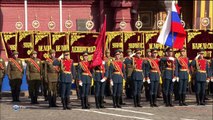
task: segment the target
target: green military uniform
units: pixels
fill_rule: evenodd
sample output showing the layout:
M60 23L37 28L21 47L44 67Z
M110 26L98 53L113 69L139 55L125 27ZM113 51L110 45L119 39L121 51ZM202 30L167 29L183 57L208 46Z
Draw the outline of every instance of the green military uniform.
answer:
M11 89L13 102L19 102L20 86L21 88L23 73L23 67L22 62L19 58L13 57L15 58L10 58L8 62L7 71L8 76L9 78L9 82ZM14 51L13 55L18 55L18 52L16 51Z
M59 63L58 59L52 57L47 59L46 59L45 63L44 74L45 78L44 76L45 83L49 84L48 85L48 95L49 107L57 107L56 103L57 93L58 78L59 76L59 64L56 63ZM50 50L49 52L50 54L55 53L55 50Z
M41 85L42 93L43 97L44 95L44 101L47 101L48 99L48 84L46 80L45 81L45 76L44 75L46 74L43 74L42 79L43 77ZM42 62L42 68L45 68L45 63L47 62Z
M29 92L31 99L31 104L38 104L37 97L38 99L39 88L41 84L42 74L42 65L41 60L35 57L31 57L33 58L29 58L26 62L27 63L26 74L29 87ZM35 51L33 51L32 54L37 54L37 52Z
M0 98L1 100L1 95L2 83L5 73L6 69L5 62L1 57L0 60Z

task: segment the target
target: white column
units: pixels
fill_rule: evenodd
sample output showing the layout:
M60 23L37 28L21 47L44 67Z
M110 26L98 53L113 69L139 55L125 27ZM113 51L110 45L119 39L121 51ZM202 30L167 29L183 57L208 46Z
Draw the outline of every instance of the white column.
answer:
M28 29L28 20L27 7L27 0L24 0L24 4L25 18L25 31L29 30Z
M61 29L63 28L62 24L63 26L62 21L62 0L59 0L59 9L60 21L60 32L64 31Z

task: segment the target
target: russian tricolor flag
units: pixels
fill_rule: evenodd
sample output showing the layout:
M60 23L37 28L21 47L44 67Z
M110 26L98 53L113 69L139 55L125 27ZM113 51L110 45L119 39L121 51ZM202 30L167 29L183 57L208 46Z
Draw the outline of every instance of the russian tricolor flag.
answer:
M185 32L180 19L178 13L179 15L179 7L176 5L175 4L173 0L171 7L171 8L168 12L168 14L165 22L162 28L162 30L157 40L158 43L171 47L180 49L184 47L183 46L186 36L186 32Z

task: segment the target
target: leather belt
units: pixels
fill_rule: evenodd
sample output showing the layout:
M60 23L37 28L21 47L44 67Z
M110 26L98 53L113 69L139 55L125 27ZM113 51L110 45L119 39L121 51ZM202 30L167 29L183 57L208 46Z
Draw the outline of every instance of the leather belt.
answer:
M62 72L66 74L71 74L71 72L67 71Z
M136 69L135 70L135 71L142 72L144 70Z
M174 70L171 68L166 68L166 70Z
M103 73L103 71L99 70L95 70L95 72L99 73Z
M120 74L120 72L113 72L113 74Z
M198 72L202 73L206 73L206 71L202 70L198 70Z
M189 71L186 69L180 69L180 71Z
M82 75L86 75L89 76L89 74L87 73L82 73Z
M159 71L155 70L151 70L151 72L153 72L157 73Z

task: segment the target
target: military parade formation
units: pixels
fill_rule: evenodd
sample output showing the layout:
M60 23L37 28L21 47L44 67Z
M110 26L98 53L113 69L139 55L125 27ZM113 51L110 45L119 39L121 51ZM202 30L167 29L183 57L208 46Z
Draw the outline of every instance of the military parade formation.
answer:
M123 98L123 93L128 98L133 100L134 107L142 107L141 101L143 92L144 93L145 99L150 102L150 107L158 107L157 98L162 97L166 107L172 107L174 106L173 102L177 99L179 100L179 106L187 106L186 99L186 93L190 88L189 82L194 84L195 94L197 105L206 105L206 89L213 89L213 59L209 60L204 58L204 50L200 50L196 58L191 61L186 57L186 48L179 49L180 56L175 58L174 50L170 48L166 48L164 56L160 58L158 55L158 49L155 48L146 50L145 57L142 57L142 49L137 49L133 51L130 49L126 50L127 56L123 57L123 51L119 49L114 51L114 57L110 56L110 50L105 50L105 57L101 65L92 68L90 67L91 61L88 60L88 52L84 51L82 55L84 59L75 66L69 51L65 51L62 58L56 58L55 55L56 51L51 49L49 52L49 56L44 62L37 58L37 52L33 51L31 54L31 58L25 59L26 67L26 76L31 104L39 104L38 98L41 87L46 101L47 99L50 107L58 107L57 102L57 97L61 97L61 102L64 110L68 109L72 109L70 98L72 84L76 84L76 93L81 102L82 109L90 109L91 106L88 99L91 94L91 89L93 86L95 101L95 105L97 109L101 108L105 108L104 103L105 103L104 98L107 96L112 96L112 106L115 108L121 108L124 103ZM0 90L1 90L3 78L6 74L9 79L9 84L11 88L12 102L20 102L19 95L20 97L20 90L24 73L23 61L18 57L19 53L15 50L13 53L13 58L9 58L7 66L2 58L0 58Z

